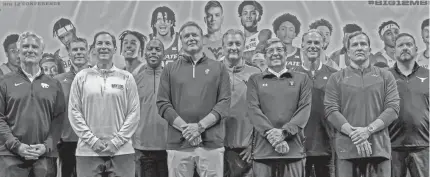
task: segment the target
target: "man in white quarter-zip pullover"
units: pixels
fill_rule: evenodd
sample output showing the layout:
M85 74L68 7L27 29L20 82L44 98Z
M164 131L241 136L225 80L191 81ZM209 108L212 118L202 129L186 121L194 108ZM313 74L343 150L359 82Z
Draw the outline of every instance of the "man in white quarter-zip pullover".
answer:
M80 177L90 177L102 175L128 177L134 177L135 168L134 161L134 150L132 144L131 138L137 127L140 116L140 106L136 83L131 73L117 68L113 64L113 56L116 51L116 39L112 34L103 31L98 33L94 37L94 49L97 55L97 65L92 68L84 69L76 75L71 87L69 103L69 119L72 127L79 138L76 152L77 164L77 175Z

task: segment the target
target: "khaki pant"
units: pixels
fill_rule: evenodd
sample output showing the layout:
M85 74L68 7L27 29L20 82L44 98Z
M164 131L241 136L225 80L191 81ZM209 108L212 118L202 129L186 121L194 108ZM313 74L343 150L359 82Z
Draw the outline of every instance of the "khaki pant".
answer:
M392 150L392 177L406 177L407 175L407 170L409 170L410 174L411 177L427 177L429 174L429 149L428 147L426 148L417 149L399 150Z
M223 177L223 165L224 151L224 147L215 149L200 147L191 148L178 150L167 150L168 156L167 160L168 164L169 177L193 177L194 173L194 170L196 170L200 177Z

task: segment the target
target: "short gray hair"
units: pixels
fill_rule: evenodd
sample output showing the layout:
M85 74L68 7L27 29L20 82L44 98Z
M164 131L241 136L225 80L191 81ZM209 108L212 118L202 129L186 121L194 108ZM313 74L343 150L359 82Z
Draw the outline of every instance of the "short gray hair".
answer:
M326 43L326 39L323 33L320 31L316 29L310 29L309 31L305 32L302 36L302 44L304 40L304 38L305 36L310 34L311 33L316 33L320 35L322 38L324 43L325 41Z
M237 29L229 29L229 30L225 32L222 38L222 45L223 47L225 43L224 41L227 36L227 35L231 34L229 35L234 35L238 34L242 37L242 41L245 42L245 36L243 32L241 30Z
M264 48L263 53L266 54L267 50L267 48L273 44L277 43L281 43L285 52L287 52L287 46L278 38L270 38L272 39L267 40L265 45Z
M28 37L33 37L40 42L40 44L43 52L45 46L43 38L37 34L33 32L28 31L26 32L21 33L19 37L17 43L17 47L19 51L21 48L21 44L24 40L25 39L30 38Z

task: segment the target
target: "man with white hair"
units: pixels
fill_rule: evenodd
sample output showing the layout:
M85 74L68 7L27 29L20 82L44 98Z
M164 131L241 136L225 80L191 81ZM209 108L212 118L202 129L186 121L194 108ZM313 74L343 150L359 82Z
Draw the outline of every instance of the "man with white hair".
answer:
M31 173L36 177L53 177L56 175L55 164L55 158L53 158L51 153L54 148L55 138L52 134L56 119L61 121L66 109L64 96L60 82L44 74L39 65L44 48L43 38L31 32L26 32L21 34L17 42L21 68L16 72L10 73L4 76L0 83L0 175L7 177L27 176Z

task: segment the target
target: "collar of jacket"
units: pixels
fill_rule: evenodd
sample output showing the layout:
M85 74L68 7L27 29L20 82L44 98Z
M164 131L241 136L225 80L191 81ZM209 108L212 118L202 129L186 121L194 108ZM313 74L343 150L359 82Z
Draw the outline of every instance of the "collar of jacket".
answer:
M22 76L26 78L28 78L28 77L24 71L23 71L21 67L20 68L19 66L18 71L17 73ZM34 77L34 81L35 80L42 76L43 74L44 76L44 72L43 69L40 69L40 71L37 75L37 76Z
M413 67L413 69L410 75L409 76L405 76L399 69L397 63L398 62L396 62L393 67L395 72L399 74L400 75L407 77L414 75L419 69L420 67L417 63L416 61Z
M363 73L364 74L369 72L373 69L371 69L372 65L370 62L369 60L369 65L365 68L364 68L363 72L361 69L353 67L350 63L350 67L349 65L348 67L351 71L356 73L359 74ZM352 64L352 61L351 62Z
M180 56L181 60L182 59L189 63L192 63L193 65L194 62L191 56L182 54ZM205 54L204 52L202 57L203 58L201 58L197 61L196 65L205 61L208 59Z
M268 78L270 79L276 77L278 77L272 73L268 70L270 68L267 68L263 73L263 80L264 78ZM291 74L290 70L288 70L279 77L281 78L293 78L292 74Z
M163 69L162 65L160 64L157 68L153 68L146 64L142 67L144 67L144 72L146 72L152 74L154 72L161 72Z
M239 65L234 66L231 66L231 62L227 59L225 57L225 59L221 61L221 62L225 64L225 65L229 71L234 73L238 73L244 70L245 69L245 65L246 65L244 60L242 59L241 58L241 62L237 64Z
M116 65L112 65L112 67L108 69L99 69L97 65L96 65L92 68L95 69L97 71L101 73L111 73L116 71L119 70L119 69L114 66Z

